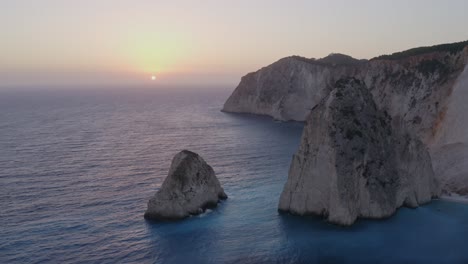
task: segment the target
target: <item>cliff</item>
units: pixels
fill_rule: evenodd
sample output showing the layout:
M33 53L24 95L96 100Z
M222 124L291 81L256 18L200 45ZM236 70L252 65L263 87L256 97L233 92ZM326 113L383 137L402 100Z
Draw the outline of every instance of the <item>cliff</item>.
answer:
M468 59L468 41L457 43L418 48L389 55L385 55L369 60L356 60L344 55L334 54L319 60L302 58L295 56L282 59L254 73L250 73L243 77L239 85L225 103L222 111L249 113L267 115L279 120L305 121L311 109L317 106L331 91L335 83L342 78L351 77L361 80L371 93L378 109L387 112L392 118L392 126L400 126L419 139L429 148L435 173L441 182L445 192L450 193L468 194L468 122L466 112L467 105L463 103L468 97L468 70L466 66Z
M296 56L284 58L254 73L250 73L243 77L239 85L225 103L222 111L240 113L250 113L270 116L276 119L286 121L290 120L299 121L304 121L310 110L314 106L328 93L335 82L342 77L357 75L363 62L351 58L345 59L341 58L337 60L334 55L320 60L308 59ZM344 60L347 62L342 64L336 64Z
M290 169L288 179L280 198L279 210L301 215L322 215L331 222L343 225L351 225L358 217L373 218L381 218L390 216L402 205L414 207L427 202L440 194L438 183L435 179L430 156L424 144L396 122L384 111L378 109L370 92L362 81L352 78L339 80L330 94L313 109L308 118L302 137L300 148L294 156Z

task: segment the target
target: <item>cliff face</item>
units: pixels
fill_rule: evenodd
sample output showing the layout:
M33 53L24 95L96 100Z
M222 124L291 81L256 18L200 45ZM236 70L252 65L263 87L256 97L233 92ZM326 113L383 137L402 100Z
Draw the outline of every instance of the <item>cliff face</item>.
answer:
M389 217L402 205L414 207L427 202L433 197L439 195L438 185L434 177L430 156L423 143L409 134L404 127L392 126L392 119L387 112L378 109L370 92L360 80L350 78L339 80L329 95L312 110L307 120L298 152L294 155L287 182L280 198L279 210L301 215L311 214L324 216L331 222L343 225L351 225L358 217L375 218Z
M448 100L452 93L454 86L464 69L467 62L468 48L455 53L449 52L435 52L394 60L372 60L363 68L359 77L364 81L371 91L379 108L388 111L393 118L405 124L411 131L416 133L426 144L432 144L434 138L438 132L438 127L441 117L445 112L448 106Z
M429 147L436 175L442 183L445 191L468 194L468 134L468 123L464 101L468 100L468 71L466 65L468 61L468 42L414 49L387 56L383 56L367 61L358 61L335 59L334 55L318 60L308 60L297 57L285 58L254 73L249 74L243 78L239 85L224 105L223 111L232 112L241 112L268 115L280 120L288 120L305 121L311 109L330 93L335 82L344 77L353 77L362 81L371 92L378 109L385 111L392 117L392 126L403 127Z
M445 103L444 109L439 115L434 130L437 132L430 145L433 159L433 164L436 175L440 175L440 178L447 192L454 192L463 195L468 195L468 105L467 101L468 97L468 67L466 67L452 87L452 94Z
M280 60L267 67L261 69L254 73L250 73L243 77L239 85L228 99L224 105L223 111L241 113L250 113L263 115L267 115L279 120L285 120L304 121L310 110L314 106L330 91L333 84L342 77L359 74L358 60L355 64L350 63L337 66L332 64L314 60L309 60L298 57L289 57Z

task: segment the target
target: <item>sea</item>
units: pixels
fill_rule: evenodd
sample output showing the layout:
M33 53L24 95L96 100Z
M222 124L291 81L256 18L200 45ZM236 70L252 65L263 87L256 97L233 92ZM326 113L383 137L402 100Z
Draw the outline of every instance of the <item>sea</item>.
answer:
M220 112L232 89L183 87L167 89L149 88L18 90L0 91L0 263L390 263L468 263L468 204L439 200L415 209L402 208L388 220L360 220L351 227L335 226L317 217L301 217L277 213L279 196L286 181L292 156L299 144L304 123L279 122L267 117ZM173 155L184 149L197 152L213 167L229 198L213 210L176 222L156 222L144 220L143 215L150 197L157 191L167 174Z

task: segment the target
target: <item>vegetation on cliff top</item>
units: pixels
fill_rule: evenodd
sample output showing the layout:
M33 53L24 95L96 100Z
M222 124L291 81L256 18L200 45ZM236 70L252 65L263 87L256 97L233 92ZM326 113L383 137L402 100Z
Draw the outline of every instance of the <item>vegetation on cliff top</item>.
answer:
M290 57L291 58L308 63L316 64L321 65L329 65L333 66L342 65L358 65L366 62L368 60L362 59L364 60L359 60L347 55L338 53L332 53L327 56L321 59L307 58L295 55Z
M394 60L406 58L412 56L424 54L434 52L449 52L452 54L462 51L468 45L468 41L464 41L462 42L458 42L454 43L437 45L433 46L415 48L400 52L397 52L390 55L383 55L376 57L370 60L375 60L379 59L386 60Z

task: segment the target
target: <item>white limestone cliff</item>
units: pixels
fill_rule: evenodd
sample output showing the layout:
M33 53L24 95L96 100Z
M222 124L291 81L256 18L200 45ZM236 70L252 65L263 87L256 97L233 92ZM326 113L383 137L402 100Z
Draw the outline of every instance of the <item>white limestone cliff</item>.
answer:
M250 73L243 77L239 85L225 103L222 111L228 112L245 113L250 113L270 116L276 119L286 121L304 121L311 108L317 104L331 89L332 85L341 77L358 74L359 66L362 62L349 57L351 61L341 65L331 64L329 60L325 62L293 56L282 59L267 67L265 67L254 73Z
M443 117L439 125L438 132L435 139L431 144L431 148L433 160L433 164L436 175L442 175L441 180L448 191L452 191L461 195L468 195L468 66L466 66L463 72L457 79L453 87L453 91L446 105L446 109L443 113Z
M282 211L300 215L320 215L326 217L328 221L342 225L351 225L358 217L371 218L381 218L390 216L402 205L414 207L427 202L441 193L432 168L430 156L425 145L397 122L393 122L392 118L387 112L378 109L371 94L363 82L353 78L347 78L338 80L335 89L311 111L303 133L300 148L294 156L290 169L287 182L281 195L278 208Z
M279 120L305 121L311 109L330 93L335 82L344 77L353 77L363 81L371 92L378 108L388 112L395 122L416 136L429 148L436 175L442 183L442 187L446 193L468 194L468 123L464 101L468 100L467 64L468 60L468 41L410 50L388 56L382 56L366 61L347 59L333 55L319 60L290 57L278 61L254 73L246 75L224 105L223 111L267 115Z

